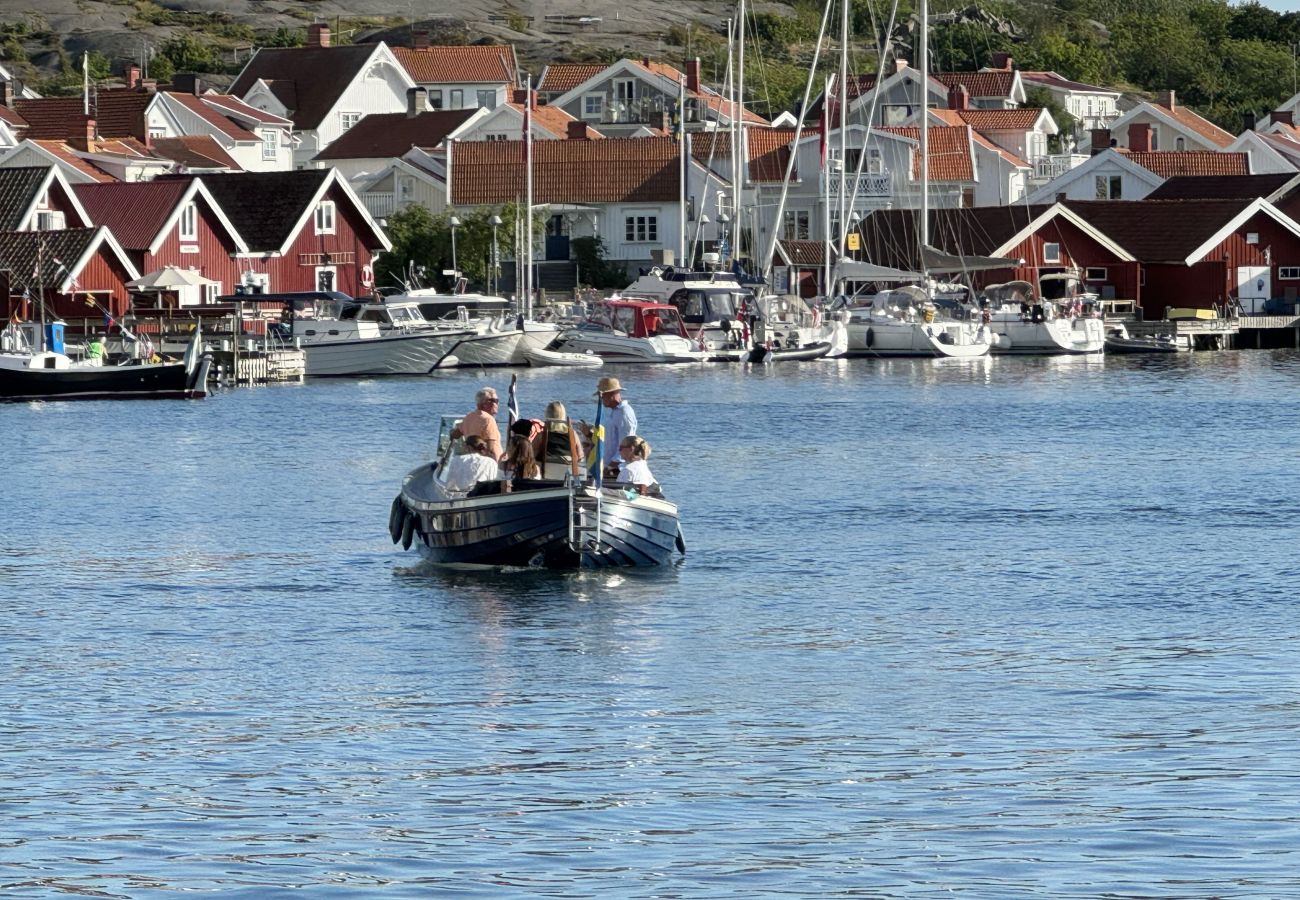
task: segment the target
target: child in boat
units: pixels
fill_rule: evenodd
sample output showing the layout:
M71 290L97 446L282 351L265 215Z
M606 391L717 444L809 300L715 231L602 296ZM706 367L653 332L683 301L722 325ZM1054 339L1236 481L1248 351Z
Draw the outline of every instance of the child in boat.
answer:
M508 479L541 479L541 474L540 468L536 462L531 443L528 437L520 434L512 434L509 440L506 459L502 466L503 476Z
M650 446L641 436L629 435L619 443L619 452L622 462L618 476L618 483L634 487L640 494L645 495L656 483L649 469L647 460L650 453Z

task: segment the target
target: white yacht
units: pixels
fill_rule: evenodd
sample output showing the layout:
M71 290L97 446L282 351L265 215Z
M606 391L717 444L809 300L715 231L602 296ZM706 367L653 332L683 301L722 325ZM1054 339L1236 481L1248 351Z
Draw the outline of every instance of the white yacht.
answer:
M570 353L590 353L600 356L606 363L631 362L669 363L699 362L709 358L709 352L699 350L696 343L689 337L676 307L645 300L615 299L598 302L584 322L562 331L549 349Z
M463 338L455 351L440 363L439 368L528 365L534 352L544 349L554 341L561 329L554 323L533 320L513 311L509 301L501 297L476 293L448 294L429 289L416 289L405 292L390 294L384 300L389 303L411 301L416 303L425 319L436 327L456 330L473 329L475 336Z
M994 347L994 353L1025 354L1085 354L1102 352L1107 344L1103 318L1071 311L1073 301L1058 302L1035 297L1031 285L1024 281L1013 281L1003 284L991 285L983 290L984 300L988 302L990 324L994 332L1005 340Z
M971 358L987 355L993 347L994 337L990 329L977 321L951 318L939 315L936 305L919 286L905 286L880 292L867 298L862 305L848 306L849 318L847 329L849 356L894 356Z

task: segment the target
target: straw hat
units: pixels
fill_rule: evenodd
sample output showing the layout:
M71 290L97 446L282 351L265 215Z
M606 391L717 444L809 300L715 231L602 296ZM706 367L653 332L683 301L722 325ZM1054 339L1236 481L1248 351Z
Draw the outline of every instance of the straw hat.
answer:
M623 390L621 384L617 378L613 377L603 377L598 381L596 396L600 396L607 393L615 392L619 392Z

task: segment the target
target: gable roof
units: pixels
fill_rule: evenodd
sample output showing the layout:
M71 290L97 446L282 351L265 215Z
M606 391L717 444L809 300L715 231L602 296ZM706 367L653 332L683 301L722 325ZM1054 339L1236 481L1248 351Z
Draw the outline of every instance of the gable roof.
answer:
M155 154L175 162L189 169L205 169L222 168L240 172L243 167L231 157L216 139L209 135L188 135L172 138L156 138L151 142Z
M826 245L823 241L783 239L777 241L777 252L784 264L805 268L821 268L825 262Z
M602 80L620 74L630 75L651 83L666 96L676 97L680 89L678 84L686 79L684 73L668 64L644 58L640 59L624 59L600 69L593 75L578 84L552 102L561 105L575 101L582 91L593 89ZM729 119L735 119L737 105L702 84L699 90L686 90L686 96L703 103L705 107ZM759 125L767 125L767 120L742 106L740 110L743 121Z
M1234 136L1193 111L1176 103L1171 107L1161 104L1153 104L1155 108L1176 121L1187 129L1196 133L1217 146L1225 147L1232 143Z
M970 126L940 126L929 128L927 148L929 181L967 182L975 179L971 132ZM900 127L877 127L876 132L884 134L894 134L919 143L920 129L914 126ZM913 155L912 177L919 180L921 172L919 152Z
M1119 91L1070 80L1053 71L1038 71L1020 70L1022 80L1041 86L1055 89L1080 93L1096 93L1112 95L1118 97L1121 92Z
M15 110L0 104L0 120L14 128L19 129L24 129L28 127L26 120Z
M111 181L116 180L102 169L75 153L64 141L54 140L41 140L29 139L18 145L19 149L25 145L30 146L54 161L65 165L77 171L83 175L95 181Z
M0 267L8 268L25 284L28 277L39 271L39 281L47 288L64 294L70 290L72 281L82 270L91 257L102 245L107 244L110 254L114 255L125 270L128 278L139 277L138 272L108 229L101 226L93 228L77 228L48 231L0 232Z
M1189 258L1243 212L1258 204L1273 208L1263 201L1237 198L1202 200L1145 200L1125 202L1066 200L1065 204L1098 229L1109 235L1144 263L1188 264Z
M426 111L409 117L405 112L367 115L317 155L316 160L399 157L413 146L428 148L436 147L468 120L480 112L476 109Z
M1293 172L1250 175L1203 176L1194 177L1178 176L1168 179L1145 199L1152 200L1217 199L1253 199L1262 197L1272 202L1275 197L1289 192L1300 185L1300 175Z
M175 225L183 207L200 197L209 206L238 249L247 250L246 244L202 182L197 179L166 178L147 182L122 182L106 184L83 184L75 187L76 196L85 206L95 224L107 226L123 247L132 251L155 252Z
M780 182L784 180L796 128L755 128L746 130L748 149L748 167L750 180L757 182ZM732 156L731 134L727 131L706 131L689 134L692 158L706 166L710 160L730 160ZM797 177L797 171L792 174L792 179Z
M971 98L1011 98L1015 90L1017 79L1017 71L1003 69L998 70L971 72L950 72L932 73L930 78L949 88L959 84L965 86Z
M32 205L37 202L52 168L30 166L26 167L0 168L0 231L17 231L26 219Z
M1027 131L1035 129L1040 121L1047 113L1045 109L1032 107L1012 109L972 109L956 110L958 117L964 122L977 130L1006 130Z
M976 128L972 127L972 141L986 150L997 154L1002 157L1005 161L1018 168L1033 168L1030 164L1010 151L993 142L986 137ZM959 111L939 108L932 108L927 110L930 119L936 120L944 124L961 126L967 124Z
M176 103L198 117L221 133L237 141L257 141L261 139L202 97L191 93L175 92L160 92L159 96L167 102Z
M566 93L604 71L607 65L600 63L554 63L546 66L535 87L539 92L556 93Z
M253 55L230 88L230 94L245 98L258 80L262 80L290 111L296 129L307 130L317 128L345 90L360 74L382 45L358 44L325 47L261 48Z
M508 44L496 45L433 46L417 48L397 46L390 48L398 61L417 84L456 83L488 83L513 85L516 80L517 67L513 46Z
M1250 175L1250 164L1249 155L1245 153L1227 153L1212 151L1160 151L1136 152L1123 148L1115 148L1117 152L1163 178L1178 176Z
M289 127L293 124L291 120L257 108L232 95L209 92L203 94L200 98L204 103L222 115L233 120L238 124L240 119L260 124Z
M533 161L534 202L543 203L677 202L679 190L678 145L669 137L646 138L607 138L598 141L576 140L537 141L532 143ZM521 141L456 142L451 145L449 204L464 205L511 202L525 192L525 172Z
M78 96L15 101L15 110L28 123L29 129L26 136L35 139L65 140L85 135L86 116L83 112L83 99ZM104 138L145 137L145 109L154 99L153 94L127 89L98 90L92 104L90 118L95 119L97 136Z
M579 120L560 107L547 104L540 104L532 108L530 116L532 122L540 126L560 138L567 137L570 124ZM604 138L605 136L587 124L585 131L587 139L595 140ZM515 102L509 102L503 105L514 110L522 116L526 105ZM522 134L522 119L519 127Z

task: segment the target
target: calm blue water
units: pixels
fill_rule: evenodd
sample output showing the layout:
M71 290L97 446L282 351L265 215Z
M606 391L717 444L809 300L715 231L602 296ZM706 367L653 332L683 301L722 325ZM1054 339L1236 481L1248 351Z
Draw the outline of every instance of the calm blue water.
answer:
M680 505L690 553L673 571L575 575L430 570L389 543L385 521L402 474L426 456L441 412L467 412L481 383L506 391L508 373L457 373L416 380L333 381L230 391L203 402L0 406L5 463L0 526L0 889L5 897L99 896L388 897L550 895L568 897L869 896L1300 897L1300 614L1296 609L1300 508L1300 355L1246 351L1155 360L1054 359L813 363L769 368L629 368L618 370L654 450L650 467ZM557 398L591 419L593 373L521 371L524 412Z

